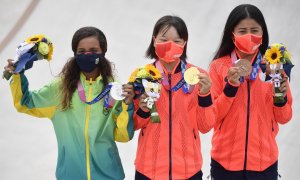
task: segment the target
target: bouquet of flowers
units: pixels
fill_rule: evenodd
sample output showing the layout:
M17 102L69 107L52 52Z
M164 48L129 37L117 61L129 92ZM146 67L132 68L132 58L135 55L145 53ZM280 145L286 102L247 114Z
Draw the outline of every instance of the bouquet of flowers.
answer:
M16 50L16 54L14 66L15 68L14 73L18 73L24 70L30 69L33 65L33 62L39 60L45 59L49 61L52 59L53 49L53 45L49 38L41 34L37 35L33 35L28 38L18 46ZM4 73L3 77L9 80L12 74L10 73Z
M147 103L147 106L150 110L151 116L151 122L154 123L160 123L160 119L157 112L156 108L155 103L159 98L160 97L161 85L159 82L162 78L162 76L159 70L155 68L152 64L148 64L148 65L137 68L131 75L129 79L129 83L132 83L134 87L135 91L135 99L145 92L148 96L144 101Z
M294 65L292 64L291 60L291 56L287 49L283 44L279 43L275 43L268 47L268 48L265 54L265 59L267 63L267 69L266 74L270 76L272 81L274 82L275 90L274 102L283 102L284 100L283 94L281 93L279 89L280 85L280 81L286 74L289 78L290 76L291 70Z

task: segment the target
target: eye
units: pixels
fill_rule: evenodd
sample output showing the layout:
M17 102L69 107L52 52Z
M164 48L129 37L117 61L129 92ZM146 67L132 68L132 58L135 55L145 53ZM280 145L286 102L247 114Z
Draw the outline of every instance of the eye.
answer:
M89 52L96 53L100 52L100 50L96 48L93 48L89 50L91 51Z
M77 50L76 53L79 54L83 54L84 52L84 50Z

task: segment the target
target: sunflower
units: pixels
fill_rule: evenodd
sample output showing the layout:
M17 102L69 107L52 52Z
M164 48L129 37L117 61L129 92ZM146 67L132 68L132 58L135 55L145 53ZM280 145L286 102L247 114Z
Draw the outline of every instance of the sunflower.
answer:
M43 39L44 38L46 37L42 34L37 34L39 35L33 35L26 39L26 42L29 43L34 43L41 42Z
M159 70L152 65L153 64L148 64L148 66L147 64L145 68L146 70L149 74L150 74L152 79L154 80L158 80L162 78L162 76Z
M270 46L272 47L268 48L265 54L265 59L266 59L268 63L272 64L276 64L279 63L282 56L281 51L280 53L280 48L276 46Z
M129 79L129 82L135 82L137 75L139 71L139 68L137 68L131 75Z
M52 59L53 51L54 48L52 43L50 43L48 44L49 48L49 52L47 56L47 60L50 61Z
M151 74L147 71L145 67L141 67L143 68L140 68L136 76L136 78L146 79L147 78L151 78Z

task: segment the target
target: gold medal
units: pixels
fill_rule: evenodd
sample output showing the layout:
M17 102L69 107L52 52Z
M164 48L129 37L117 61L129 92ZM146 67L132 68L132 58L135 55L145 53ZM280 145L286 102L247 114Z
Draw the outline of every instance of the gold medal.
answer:
M250 62L250 61L244 59L240 59L236 61L235 64L236 67L239 67L240 71L240 76L245 76L243 77L250 75L250 74L252 70L252 66Z
M187 69L184 74L184 80L190 85L194 85L198 83L199 81L199 77L197 76L201 73L200 72L196 67L192 67L188 69Z

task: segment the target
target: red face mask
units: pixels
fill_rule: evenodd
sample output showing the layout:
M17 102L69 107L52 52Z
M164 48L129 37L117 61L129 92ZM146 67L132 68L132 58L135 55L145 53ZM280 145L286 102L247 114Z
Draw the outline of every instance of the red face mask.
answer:
M234 43L237 49L246 54L254 54L262 43L262 36L259 36L251 34L247 34L239 36L238 36L234 34L233 33L234 37Z
M184 48L184 46L181 46L177 44L172 41L167 41L169 42L157 43L156 44L155 51L157 56L162 60L166 62L166 63L170 63L175 61L179 59L183 52Z

